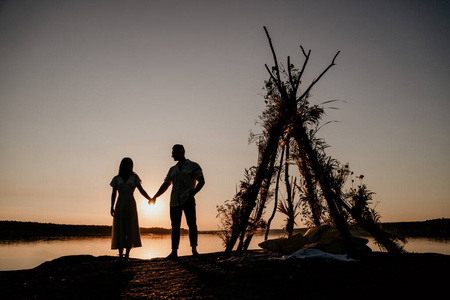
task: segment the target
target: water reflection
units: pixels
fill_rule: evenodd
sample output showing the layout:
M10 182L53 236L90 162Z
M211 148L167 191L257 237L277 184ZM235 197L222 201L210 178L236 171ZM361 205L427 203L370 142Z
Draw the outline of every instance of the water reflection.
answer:
M111 241L109 237L94 237L78 238L70 238L43 240L28 242L4 242L0 243L0 270L12 270L27 269L35 267L46 261L55 259L62 256L87 254L95 256L109 255L112 256L117 256L117 250L110 250L110 243ZM157 257L165 257L171 252L171 242L170 235L142 235L142 241L143 247L139 248L132 248L130 257L134 258L149 259ZM449 240L443 239L417 238L409 238L408 242L405 246L405 251L422 253L431 252L450 255L450 249ZM200 234L198 250L201 253L219 252L224 250L221 239L217 235L209 234ZM191 255L191 249L187 235L183 235L180 242L179 255ZM255 236L250 246L250 249L259 249L258 244L264 240L264 236ZM379 251L378 247L370 237L368 246L375 251ZM273 235L268 238L276 238L279 236Z
M68 238L31 241L0 242L0 270L12 270L27 269L35 267L46 261L68 255L87 255L99 256L106 255L113 256L117 256L117 250L111 250L110 245L111 241L110 237L76 237ZM171 252L171 240L170 235L141 235L143 247L137 248L132 248L130 256L131 258L149 259L159 257L165 257ZM216 235L210 234L201 234L199 237L199 244L198 251L201 253L215 252L223 250L221 239ZM179 256L191 255L191 249L188 236L182 235L180 241Z

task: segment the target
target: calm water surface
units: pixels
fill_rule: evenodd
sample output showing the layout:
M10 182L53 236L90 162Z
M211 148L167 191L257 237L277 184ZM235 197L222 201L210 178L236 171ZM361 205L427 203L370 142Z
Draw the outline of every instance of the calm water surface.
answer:
M71 238L45 241L0 243L0 270L16 270L33 268L46 261L52 260L62 256L71 255L84 255L84 254L96 256L109 255L117 255L118 251L110 249L110 237L89 237L87 238ZM167 256L171 250L171 240L170 235L142 235L142 241L143 247L137 248L132 248L130 256L134 258L148 259ZM450 240L442 240L422 238L409 238L405 248L409 252L425 253L430 252L450 255ZM201 253L219 252L224 250L221 239L217 235L209 234L200 234L198 250ZM188 235L181 236L179 255L191 255ZM253 238L250 249L259 249L258 244L264 240L264 236L257 236ZM379 251L378 246L373 243L373 239L370 240L368 246L374 250ZM279 236L273 235L268 238L276 238Z

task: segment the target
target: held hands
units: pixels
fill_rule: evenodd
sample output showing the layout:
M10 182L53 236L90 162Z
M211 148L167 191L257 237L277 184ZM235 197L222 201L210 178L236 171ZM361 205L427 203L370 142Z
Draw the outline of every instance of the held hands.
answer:
M148 204L150 205L153 204L154 205L156 201L156 198L151 198L148 200Z

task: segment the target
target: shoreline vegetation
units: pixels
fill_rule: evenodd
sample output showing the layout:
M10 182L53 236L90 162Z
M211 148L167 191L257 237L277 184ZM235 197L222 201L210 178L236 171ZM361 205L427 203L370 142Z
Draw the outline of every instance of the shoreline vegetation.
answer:
M72 225L48 223L27 222L13 221L0 221L0 241L28 240L34 240L65 237L88 237L111 236L111 226L101 225ZM407 237L450 238L450 219L443 218L424 221L412 222L394 222L382 223L383 230L400 234ZM146 228L140 227L141 234L146 234L163 235L171 233L171 229L158 227ZM367 232L358 228L351 229L353 236L369 236ZM199 234L217 234L220 230L211 230L209 231L199 231ZM271 229L271 234L283 235L283 229ZM293 231L298 232L305 233L308 228L300 228ZM188 234L188 230L181 228L181 234Z

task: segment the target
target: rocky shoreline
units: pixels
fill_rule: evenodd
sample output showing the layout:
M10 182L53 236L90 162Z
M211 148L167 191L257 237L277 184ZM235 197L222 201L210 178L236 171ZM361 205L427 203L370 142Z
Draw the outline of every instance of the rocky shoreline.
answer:
M125 265L117 264L117 257L107 256L96 257L88 255L62 257L45 263L33 269L16 271L0 271L0 289L2 293L2 299L324 299L342 297L349 299L392 299L396 298L411 299L444 295L448 292L448 277L447 272L450 266L450 255L406 253L395 255L378 252L371 253L355 262L344 262L310 258L306 259L274 260L263 251L253 251L241 257L234 256L227 258L221 253L203 254L199 257L185 256L176 261L168 261L160 258L148 260L133 259Z

